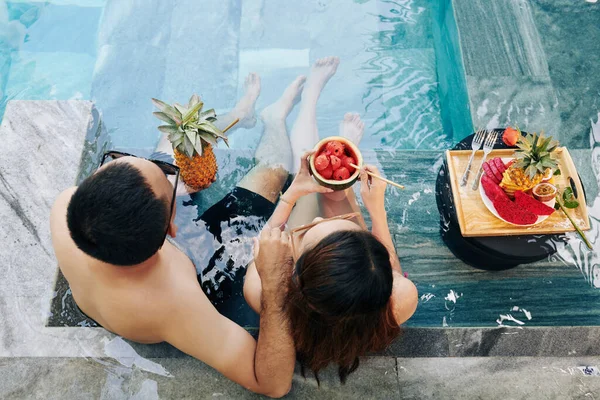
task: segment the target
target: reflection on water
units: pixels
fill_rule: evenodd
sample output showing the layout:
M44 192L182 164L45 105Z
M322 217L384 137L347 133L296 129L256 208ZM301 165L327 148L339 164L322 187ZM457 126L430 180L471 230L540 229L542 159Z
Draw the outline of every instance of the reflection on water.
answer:
M440 118L437 75L435 69L436 61L430 34L426 27L430 17L426 8L416 6L414 0L382 1L380 7L378 31L371 34L365 48L368 58L359 70L368 75L367 88L362 98L366 113L373 117L371 129L379 144L385 147L418 149L416 148L438 149L448 146L447 139L444 135Z
M567 265L576 265L589 283L595 288L600 288L600 254L598 245L600 234L600 192L594 200L587 199L591 229L585 233L589 241L593 244L594 250L589 250L576 232L567 233L568 240L563 242L557 243L557 257ZM600 114L599 112L597 122L591 121L590 139L591 149L591 167L597 180L598 185L600 186Z

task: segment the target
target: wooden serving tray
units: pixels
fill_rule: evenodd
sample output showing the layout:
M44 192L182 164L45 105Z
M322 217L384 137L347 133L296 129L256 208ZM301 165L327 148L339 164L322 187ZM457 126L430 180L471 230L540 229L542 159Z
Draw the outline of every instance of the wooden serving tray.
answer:
M452 191L458 220L462 236L471 237L518 235L556 234L576 230L560 209L556 211L544 221L534 226L521 227L509 224L499 219L492 214L483 203L479 191L471 188L483 156L483 151L476 151L467 185L461 188L459 182L465 170L472 150L447 150L446 154ZM582 230L590 230L590 224L583 189L576 168L568 151L565 147L561 147L556 150L561 175L555 176L555 183L561 190L569 186L568 178L573 177L578 195L579 207L568 211ZM500 149L491 151L488 160L495 157L508 158L513 157L515 149Z

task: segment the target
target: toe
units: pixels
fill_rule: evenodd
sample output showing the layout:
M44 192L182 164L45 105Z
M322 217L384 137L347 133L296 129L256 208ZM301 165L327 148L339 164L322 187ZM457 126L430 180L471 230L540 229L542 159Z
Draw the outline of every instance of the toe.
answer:
M344 115L344 120L350 122L352 120L353 116L353 114L349 112Z

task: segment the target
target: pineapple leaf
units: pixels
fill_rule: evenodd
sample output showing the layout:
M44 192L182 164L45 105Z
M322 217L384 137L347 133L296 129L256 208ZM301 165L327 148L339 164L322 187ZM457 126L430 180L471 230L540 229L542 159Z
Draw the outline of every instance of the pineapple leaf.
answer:
M180 115L182 120L183 120L183 116L187 113L188 110L185 107L178 103L176 103L175 102L174 107Z
M178 128L176 126L170 125L162 125L158 127L158 130L164 133L170 134L172 133L176 133L178 132Z
M166 114L163 112L153 112L153 115L157 117L159 119L170 124L175 125L176 125L176 122Z
M191 121L195 115L197 115L199 111L203 107L203 103L200 102L196 104L190 109L187 112L183 117L183 122L182 122L184 125Z
M226 139L226 137L221 130L220 130L213 124L206 121L203 121L198 124L198 130L203 131L213 135L214 136L224 139Z
M156 107L162 112L168 116L174 121L178 124L182 123L181 122L181 115L176 109L169 105L157 99L153 98L152 97L152 101L155 106Z
M189 158L193 158L194 152L194 148L193 144L190 140L188 136L187 135L183 137L185 138L184 139L183 143L184 147L184 151L185 155Z
M198 103L200 103L200 99L198 95L197 94L193 94L190 98L190 99L188 103L188 108L191 108Z
M217 142L216 138L212 135L204 132L200 132L199 135L200 138L206 142L214 146L217 146Z
M216 113L214 109L209 109L199 114L199 121L207 120L207 119L216 117Z
M194 146L196 150L196 152L200 155L202 155L203 151L203 148L201 138L199 134L197 135L195 135L195 141Z
M525 169L525 173L529 176L530 179L533 179L537 173L537 168L532 164Z

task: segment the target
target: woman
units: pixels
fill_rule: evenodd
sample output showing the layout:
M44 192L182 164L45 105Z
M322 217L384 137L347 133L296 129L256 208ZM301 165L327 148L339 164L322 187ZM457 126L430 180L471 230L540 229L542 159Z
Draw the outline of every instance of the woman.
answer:
M297 357L303 367L312 368L318 380L318 371L331 363L338 364L341 382L359 366L359 356L386 348L400 333L399 325L409 319L415 311L418 301L417 290L413 283L403 276L390 234L384 204L385 182L370 179L366 172L380 173L374 166L365 166L360 174L361 196L372 222L372 230L368 233L352 190L334 193L323 193L323 189L311 177L308 168L308 157L311 153L302 155L300 169L289 189L284 193L268 224L271 229L292 224L309 212L308 206L317 201L322 214L328 218L316 217L312 223L290 230L290 253L294 261L287 292L285 311L289 317L291 332L296 347ZM255 268L251 265L246 276L244 294L251 307L257 312L261 310L260 297L261 290L260 279Z

